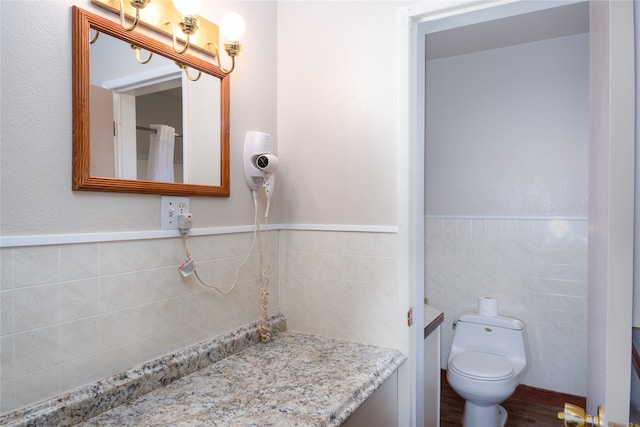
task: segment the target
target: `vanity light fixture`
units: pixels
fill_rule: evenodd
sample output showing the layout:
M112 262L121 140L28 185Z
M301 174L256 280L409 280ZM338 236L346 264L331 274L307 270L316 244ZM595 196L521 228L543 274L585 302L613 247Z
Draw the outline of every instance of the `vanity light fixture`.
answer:
M242 48L239 40L245 30L245 21L240 15L234 12L230 12L221 17L220 28L215 24L197 15L203 0L176 0L171 1L128 0L135 10L135 17L129 14L130 9L124 5L125 0L90 0L94 4L119 15L122 28L127 31L133 31L139 23L172 37L174 51L179 54L186 53L190 46L207 55L214 56L218 66L223 73L229 74L235 69L235 57L239 55ZM224 50L231 58L231 66L228 70L222 67L219 49L216 42L219 38L219 32L223 33L227 41L223 46ZM129 15L133 20L133 24L127 27L125 23L125 15ZM180 31L184 36L184 46L180 47L178 38ZM140 58L138 62L145 63ZM144 12L139 11L146 8Z

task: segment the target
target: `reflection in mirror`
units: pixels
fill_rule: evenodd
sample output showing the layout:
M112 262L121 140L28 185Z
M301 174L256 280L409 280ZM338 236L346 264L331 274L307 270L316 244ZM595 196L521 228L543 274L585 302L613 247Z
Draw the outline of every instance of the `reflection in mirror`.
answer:
M131 45L108 35L102 35L90 46L91 120L91 175L119 178L203 184L217 186L220 181L219 153L220 149L220 123L209 118L220 116L220 79L204 73L193 83L170 59L157 55L139 54L149 60L143 64L137 60ZM154 125L164 125L172 128L172 132L159 132ZM197 159L207 159L207 164L198 164ZM183 123L189 121L190 129L183 129ZM198 116L198 111L206 111L205 115ZM172 170L163 170L163 166L169 166ZM197 108L187 108L197 104Z
M74 7L74 180L74 190L115 191L168 194L229 196L228 139L228 78L216 66L189 55L176 54L171 47L142 35L123 31L116 23ZM190 68L191 77L201 77L193 82L179 66L183 64Z

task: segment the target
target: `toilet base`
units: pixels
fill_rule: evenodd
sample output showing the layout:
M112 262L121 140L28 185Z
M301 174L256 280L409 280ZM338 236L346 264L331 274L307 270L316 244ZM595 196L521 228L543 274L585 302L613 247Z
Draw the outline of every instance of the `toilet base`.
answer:
M486 406L478 406L466 400L464 410L462 417L463 419L463 427L505 427L508 416L506 409L502 405Z

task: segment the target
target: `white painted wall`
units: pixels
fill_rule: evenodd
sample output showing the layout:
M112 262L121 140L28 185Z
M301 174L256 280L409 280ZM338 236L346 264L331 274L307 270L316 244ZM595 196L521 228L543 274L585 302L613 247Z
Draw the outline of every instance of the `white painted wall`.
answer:
M314 1L305 2L285 1L278 5L278 94L279 146L282 158L280 187L283 204L282 220L286 223L321 223L395 225L397 221L397 89L396 53L397 9L405 2L389 1L357 2L344 1L336 2Z
M427 61L427 116L426 191L425 210L427 215L514 216L561 216L586 217L587 210L588 72L588 34L582 34L440 59Z
M3 2L1 16L3 28L2 49L3 66L2 71L2 209L0 219L2 236L124 231L129 230L154 230L159 228L159 196L71 192L71 18L70 7L75 4L99 14L115 17L91 5L89 1L56 0L31 4L24 2ZM244 15L248 28L243 38L246 48L238 59L236 70L231 78L231 132L230 147L232 164L240 164L244 136L247 130L262 130L273 134L277 144L276 119L276 3L271 1L223 2L204 2L201 14L216 22L225 11L234 10ZM231 170L231 198L191 198L191 209L198 227L246 224L253 223L253 203L245 187L242 169L234 166ZM29 16L34 30L24 34L16 16ZM276 193L271 215L272 220L277 221L279 210ZM29 215L16 215L25 211Z
M431 304L446 312L443 330L442 367L446 367L453 332L450 325L461 312L475 310L478 295L499 296L501 312L524 320L528 327L531 350L531 368L523 382L532 386L586 396L587 294L588 73L588 34L580 34L435 60L427 61L426 167L425 174L426 281L425 292Z

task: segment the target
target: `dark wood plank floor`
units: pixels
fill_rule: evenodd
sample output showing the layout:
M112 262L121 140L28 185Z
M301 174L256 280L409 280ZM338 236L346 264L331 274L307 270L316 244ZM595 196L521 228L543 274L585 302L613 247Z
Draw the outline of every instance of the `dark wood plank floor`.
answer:
M534 403L524 400L518 399L517 396L508 399L502 403L508 413L508 417L506 427L528 427L532 426L543 427L559 427L563 426L563 422L557 418L557 412L562 411L564 408L547 404ZM441 427L461 427L461 417L464 405L464 400L455 393L447 383L443 381L441 387L442 387L441 398Z

